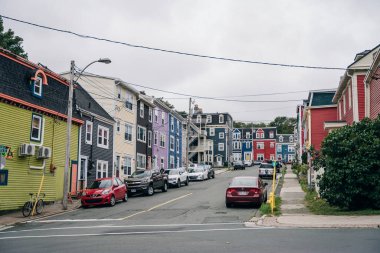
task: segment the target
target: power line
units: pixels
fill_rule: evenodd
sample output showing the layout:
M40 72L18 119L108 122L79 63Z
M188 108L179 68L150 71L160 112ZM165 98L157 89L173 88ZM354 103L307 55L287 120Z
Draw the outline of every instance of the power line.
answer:
M336 67L313 66L303 65L290 64L276 63L257 61L251 60L246 60L231 58L221 57L217 56L203 55L194 53L190 53L172 50L168 49L164 49L146 46L140 45L131 44L126 42L117 41L105 38L101 38L90 35L81 34L67 30L64 30L43 25L41 25L26 21L6 16L0 14L0 17L10 20L29 25L58 32L70 34L81 38L97 40L126 46L136 48L138 48L168 53L189 56L203 58L226 61L254 64L274 66L282 67L297 68L315 69L326 70L346 70L346 68Z

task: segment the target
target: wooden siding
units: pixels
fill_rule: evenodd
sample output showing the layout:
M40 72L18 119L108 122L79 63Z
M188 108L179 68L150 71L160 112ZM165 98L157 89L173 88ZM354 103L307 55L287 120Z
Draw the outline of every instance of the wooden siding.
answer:
M372 80L370 84L370 112L369 116L372 120L373 119L377 118L380 113L380 79L372 79ZM376 72L376 76L380 76L380 68L378 68L378 69Z
M324 138L328 135L328 131L324 130L324 122L327 121L333 121L337 120L336 113L337 107L329 107L325 108L311 109L311 145L313 145L316 150L320 150L321 144Z
M357 78L358 96L358 103L359 121L361 121L365 116L365 96L364 81L365 75L358 75Z
M0 186L0 210L10 210L20 208L29 198L28 192L32 192L36 193L38 190L43 170L34 169L30 169L29 166L42 166L43 160L36 159L36 155L23 157L18 156L20 144L25 143L30 143L30 132L32 116L34 112L4 103L0 103L0 124L2 128L0 135L1 145L10 146L14 154L13 159L7 159L5 169L8 169L8 186ZM52 148L52 158L46 159L46 172L42 192L46 193L45 201L55 201L62 198L63 194L63 176L65 160L66 122L58 120L54 124L54 118L42 114L44 121L44 135L43 146ZM71 136L71 158L77 161L79 125L73 124ZM55 173L50 173L49 168L51 161L56 167ZM36 153L39 151L36 146Z

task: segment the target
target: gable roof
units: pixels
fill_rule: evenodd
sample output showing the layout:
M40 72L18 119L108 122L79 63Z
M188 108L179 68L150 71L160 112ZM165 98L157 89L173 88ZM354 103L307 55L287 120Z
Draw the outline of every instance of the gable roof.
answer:
M372 80L376 72L380 65L380 49L378 49L375 55L374 60L369 70L366 75L364 82L367 84L369 84Z
M308 103L310 107L315 106L324 106L335 105L334 101L333 103L333 98L336 92L335 88L330 90L320 90L310 91L309 94L308 99Z

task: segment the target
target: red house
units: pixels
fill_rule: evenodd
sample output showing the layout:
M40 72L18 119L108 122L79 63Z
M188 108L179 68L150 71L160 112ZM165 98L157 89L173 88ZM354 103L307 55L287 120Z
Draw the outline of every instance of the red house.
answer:
M364 80L368 71L371 67L376 53L380 49L380 45L371 50L366 50L356 55L353 63L347 67L345 74L341 78L338 88L332 101L338 105L337 115L337 119L344 122L349 125L351 125L355 122L361 121L366 115L366 94L367 92L367 104L369 103L370 97L370 87L372 87L372 99L376 99L376 94L379 96L379 88L376 93L376 85L368 86L367 90L365 89ZM332 124L327 128L340 127ZM372 77L367 80L375 81ZM376 69L372 70L376 72ZM367 114L369 116L369 111Z
M374 53L374 60L364 80L365 86L365 115L371 119L377 118L380 113L380 49Z
M276 137L277 131L276 127L266 127L268 128L263 128L253 129L253 150L254 160L260 161L267 160L275 160L276 158Z

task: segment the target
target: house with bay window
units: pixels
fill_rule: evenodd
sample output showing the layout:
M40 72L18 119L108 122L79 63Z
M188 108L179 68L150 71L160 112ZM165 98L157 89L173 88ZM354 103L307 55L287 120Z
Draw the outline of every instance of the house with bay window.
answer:
M35 64L4 49L0 48L0 123L1 127L0 138L0 211L21 208L30 197L28 193L37 193L42 182L42 193L46 194L44 201L57 201L63 199L63 176L65 165L65 147L67 140L67 108L69 81L40 64ZM76 182L77 177L79 140L80 128L84 123L78 111L73 108L70 147L71 148L69 170L70 174L69 189L73 188L71 181Z

